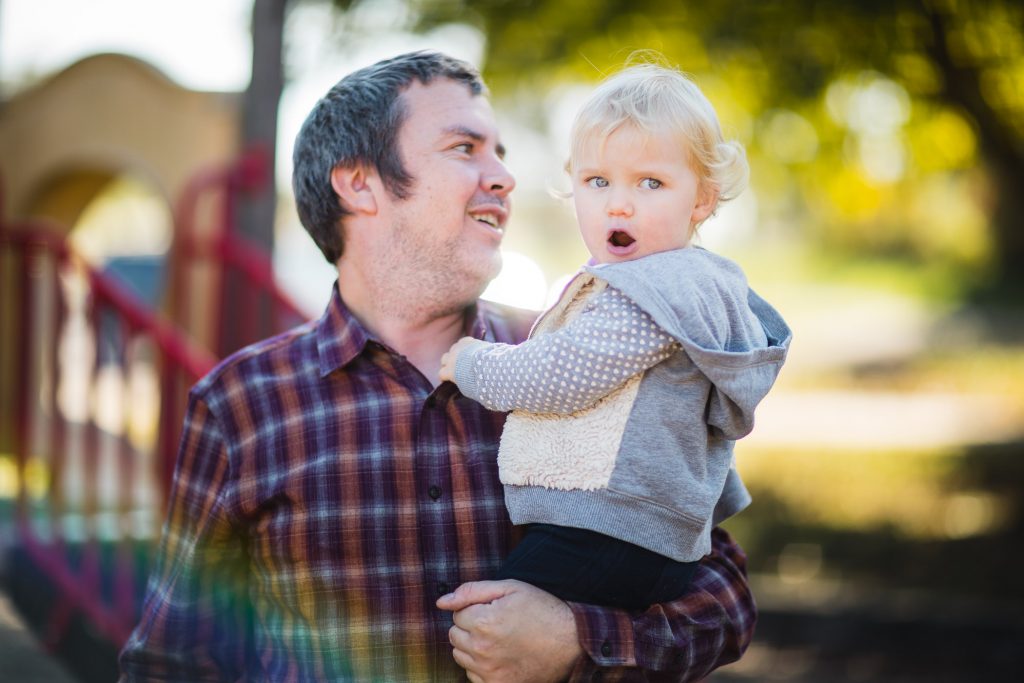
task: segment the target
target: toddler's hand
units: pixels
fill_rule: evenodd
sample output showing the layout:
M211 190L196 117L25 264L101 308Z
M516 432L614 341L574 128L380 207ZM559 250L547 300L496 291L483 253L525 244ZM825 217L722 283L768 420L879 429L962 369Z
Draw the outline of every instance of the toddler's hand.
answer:
M456 342L441 358L441 367L439 373L439 379L442 381L454 381L454 375L456 362L460 352L468 346L478 341L471 337L463 337Z

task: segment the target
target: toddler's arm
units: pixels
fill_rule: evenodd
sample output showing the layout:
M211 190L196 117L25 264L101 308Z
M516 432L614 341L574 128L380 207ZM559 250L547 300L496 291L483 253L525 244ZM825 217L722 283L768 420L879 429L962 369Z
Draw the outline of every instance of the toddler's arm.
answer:
M441 378L453 380L465 395L493 410L524 410L537 413L570 413L588 407L633 376L667 358L677 347L677 342L657 325L646 312L618 290L608 287L593 299L572 322L553 332L539 335L518 345L497 344L465 339L458 341L443 361Z

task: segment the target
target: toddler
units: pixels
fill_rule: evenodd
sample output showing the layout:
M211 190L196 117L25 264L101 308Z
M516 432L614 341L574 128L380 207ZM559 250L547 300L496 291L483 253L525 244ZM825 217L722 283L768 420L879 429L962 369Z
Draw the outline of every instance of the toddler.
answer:
M742 146L724 141L714 109L696 85L676 70L648 63L624 69L601 84L575 119L568 169L580 232L592 259L568 285L557 303L537 320L528 340L515 346L463 338L442 359L441 379L455 382L463 394L493 410L509 411L499 448L499 472L512 522L527 525L524 538L502 565L497 578L524 580L566 600L638 610L682 595L698 559L710 551L710 528L749 505L750 498L733 467L733 443L752 430L755 407L770 389L786 357L791 335L780 314L750 289L738 265L690 243L699 225L747 184L748 167Z

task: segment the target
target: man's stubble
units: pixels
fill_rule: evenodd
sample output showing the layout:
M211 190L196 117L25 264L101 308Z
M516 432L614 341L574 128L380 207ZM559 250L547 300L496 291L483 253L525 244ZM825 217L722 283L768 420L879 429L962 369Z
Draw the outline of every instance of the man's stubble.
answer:
M383 284L378 288L379 298L376 305L381 312L398 319L422 322L458 313L476 301L487 285L500 272L501 262L499 253L489 260L481 259L475 260L461 250L463 237L459 235L442 240L433 238L422 226L413 226L408 218L391 223L389 239L379 241L382 246L374 256L370 265L376 282Z

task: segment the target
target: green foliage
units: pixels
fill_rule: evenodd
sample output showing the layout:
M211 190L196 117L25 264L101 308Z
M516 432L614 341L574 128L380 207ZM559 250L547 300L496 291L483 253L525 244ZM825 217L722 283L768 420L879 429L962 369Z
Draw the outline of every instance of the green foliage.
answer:
M804 238L824 248L939 264L967 285L1015 277L1012 265L1024 257L1024 200L1013 189L1024 171L1024 5L1013 1L915 0L793 0L786 2L682 3L666 0L409 0L417 26L425 28L448 22L473 23L487 36L485 74L497 97L514 97L520 110L531 95L541 109L546 95L565 82L593 82L625 64L637 50L654 50L695 77L718 108L725 127L749 147L762 222L801 226Z

